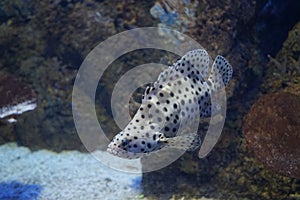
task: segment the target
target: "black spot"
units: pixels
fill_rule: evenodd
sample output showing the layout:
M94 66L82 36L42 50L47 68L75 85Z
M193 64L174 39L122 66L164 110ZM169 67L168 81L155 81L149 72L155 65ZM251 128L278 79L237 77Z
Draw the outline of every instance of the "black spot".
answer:
M164 94L163 93L159 93L160 98L161 97L164 97Z
M158 101L155 103L158 105L160 105L160 102Z
M176 113L175 117L178 121L179 119L179 117Z
M177 109L178 105L177 107L177 104L174 103L173 106L174 109Z
M148 87L147 86L145 93L148 94L149 94L149 92L150 88Z
M141 112L143 109L141 106L140 108Z
M148 108L152 108L150 107L153 105L149 104L147 106Z
M161 85L159 85L159 88L162 89L164 87Z
M137 120L136 118L136 122L139 122L138 118Z
M134 126L133 129L136 129L136 126Z
M164 129L165 131L169 131L169 127L166 126Z
M143 153L145 151L142 147L141 150Z
M139 138L136 136L134 136L134 139L137 140Z
M170 119L167 115L166 120L167 121L171 120Z
M181 114L184 118L185 115L185 112L183 111L182 110Z
M163 108L163 109L166 113L168 111L166 107Z
M184 72L183 68L182 70L180 70L181 73L185 73Z
M133 147L136 148L137 148L137 144L134 144Z
M182 98L181 103L183 106L185 103L185 102Z
M145 141L141 141L142 144L145 144Z
M170 96L173 97L174 97L174 93L172 92L170 92Z
M142 113L141 118L143 118L144 120L145 117Z
M151 148L151 144L149 143L147 143L147 147L150 149Z
M141 126L140 129L143 130L144 128L144 126Z
M149 95L148 100L151 100L153 98L150 96Z
M173 121L174 124L177 124L177 120L175 118Z
M171 130L175 133L177 130L178 129L174 128Z
M153 138L154 142L156 139L156 135L154 133Z
M168 104L171 102L167 99L166 102Z
M155 129L155 128L152 124L150 127L151 129Z

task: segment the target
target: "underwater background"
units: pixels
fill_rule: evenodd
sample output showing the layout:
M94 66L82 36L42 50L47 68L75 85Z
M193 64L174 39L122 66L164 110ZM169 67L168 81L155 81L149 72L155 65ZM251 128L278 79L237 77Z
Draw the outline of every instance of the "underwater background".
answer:
M300 1L294 0L239 0L197 0L167 0L149 1L119 0L0 0L0 131L0 199L180 199L300 199L300 11ZM234 75L226 91L227 97L227 117L221 138L210 154L203 159L199 159L196 152L188 152L172 164L160 170L143 174L123 174L105 167L99 168L96 161L89 157L76 132L72 112L72 89L77 72L86 55L101 42L118 33L140 27L169 27L190 36L202 45L212 57L223 54L233 67ZM113 135L120 131L113 119L110 107L110 98L114 85L122 75L135 66L149 62L169 64L176 60L176 56L161 50L151 49L144 49L128 53L117 59L106 71L98 86L96 97L96 109L99 121L105 130ZM19 115L3 116L6 107L28 99L36 99L36 109ZM135 93L136 103L140 102L142 90ZM166 32L173 43L180 39ZM135 105L131 110L135 113Z

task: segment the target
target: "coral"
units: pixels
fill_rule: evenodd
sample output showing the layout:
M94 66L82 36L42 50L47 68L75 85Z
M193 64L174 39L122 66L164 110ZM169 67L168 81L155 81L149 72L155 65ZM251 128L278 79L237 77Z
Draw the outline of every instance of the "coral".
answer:
M0 2L0 17L3 21L0 26L0 51L1 55L0 66L1 71L8 72L19 79L24 80L35 90L38 97L38 108L33 112L25 113L20 117L14 128L14 135L20 144L29 146L33 149L46 148L50 148L59 151L65 149L84 149L76 133L71 111L71 97L74 78L83 59L94 46L108 37L116 33L113 15L115 15L108 7L107 3L101 3L91 0L83 1L73 0L67 1L63 0L51 1L53 0L37 1L21 1L13 0L11 1L5 0ZM5 138L11 141L11 137L5 136L8 130L6 126L1 125L0 129L1 135L1 142Z
M195 15L197 6L199 1L194 1L186 0L182 1L178 0L163 0L155 3L155 4L150 10L151 15L155 18L160 20L160 22L157 26L161 28L161 34L170 37L172 42L177 42L178 40L182 40L178 34L174 35L175 34L165 28L173 29L182 33L185 33L189 29L195 26L195 19L196 21Z
M4 73L0 73L0 97L1 95L0 104L0 119L6 117L13 115L21 114L22 113L29 110L33 110L36 106L36 104L37 98L35 93L30 86L31 85L26 84L15 77L11 75Z
M270 60L267 66L265 79L263 85L263 90L270 92L275 92L281 89L281 88L285 88L286 91L291 92L296 94L300 92L300 36L299 31L300 33L300 22L298 22L289 33L287 38L283 44L282 49L278 53L275 58L268 56Z
M260 98L252 107L250 111L247 115L243 127L243 132L249 147L260 161L276 172L277 172L286 176L300 178L300 151L299 147L300 139L299 131L300 127L300 96L294 94L283 92L272 94L268 94Z

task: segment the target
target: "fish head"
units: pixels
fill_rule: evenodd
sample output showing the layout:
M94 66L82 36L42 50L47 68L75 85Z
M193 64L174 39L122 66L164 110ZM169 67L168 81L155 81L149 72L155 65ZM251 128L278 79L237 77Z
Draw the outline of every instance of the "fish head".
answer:
M149 153L160 149L165 146L167 142L167 138L165 137L163 133L157 132L148 132L137 135L133 134L122 131L120 133L116 135L108 146L107 150L110 154L111 153L120 157L132 159L135 158L139 158Z

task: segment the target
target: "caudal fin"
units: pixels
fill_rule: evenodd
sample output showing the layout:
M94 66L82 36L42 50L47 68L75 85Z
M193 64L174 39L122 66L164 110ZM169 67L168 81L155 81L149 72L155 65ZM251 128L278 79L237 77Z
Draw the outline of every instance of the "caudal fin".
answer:
M218 91L221 88L228 85L228 84L232 77L232 73L233 73L232 67L227 60L223 57L219 55L215 58L213 65L212 66L212 67L210 75L208 80L212 87L213 92L214 91Z

